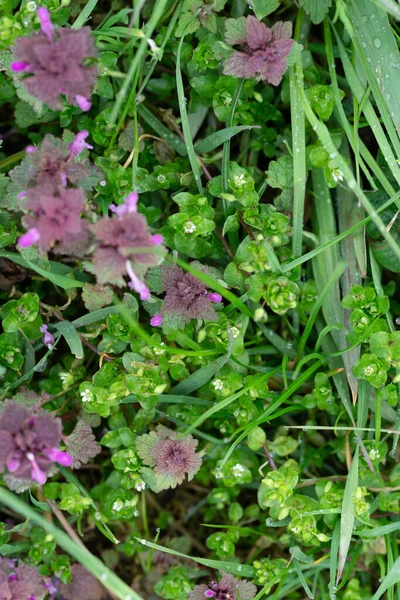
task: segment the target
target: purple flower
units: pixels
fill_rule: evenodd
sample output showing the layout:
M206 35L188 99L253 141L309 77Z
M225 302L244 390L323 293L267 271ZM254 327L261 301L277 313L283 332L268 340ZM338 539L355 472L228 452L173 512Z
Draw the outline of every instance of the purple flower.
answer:
M212 307L211 303L219 302L223 299L219 294L211 293L209 294L203 282L189 273L185 272L176 265L170 266L163 265L161 268L162 284L163 289L166 293L161 310L161 315L170 314L175 314L180 316L184 322L188 322L192 319L216 320L217 316L215 311Z
M279 85L287 67L286 59L290 52L294 43L291 37L293 25L289 22L277 22L272 30L253 16L248 16L246 22L246 30L236 38L227 38L226 41L232 45L243 45L243 52L234 52L224 65L224 74L246 79L253 78L266 81L275 86Z
M197 585L189 595L188 600L204 600L208 598L212 598L215 600L252 600L255 596L257 592L256 586L251 583L237 579L231 575L225 574L219 582L215 581L212 581L206 585Z
M89 134L89 132L85 130L81 130L75 137L75 140L69 145L70 157L74 158L80 154L85 148L93 149L93 146L85 142L85 141Z
M25 72L28 76L23 79L23 83L30 94L44 102L53 109L62 109L60 94L65 95L69 103L77 105L83 110L88 110L91 105L89 100L97 74L96 66L83 64L86 59L96 56L90 28L86 27L76 30L68 28L54 28L51 22L49 13L46 8L42 7L37 10L42 30L26 37L20 37L15 40L13 52L16 61L11 64L11 70Z
M53 417L50 413L43 411L34 412L21 405L9 400L6 404L0 420L0 473L5 471L12 474L12 479L22 480L30 486L36 483L45 484L49 471L53 470L55 462L64 466L71 466L73 457L59 449L61 438L61 420Z
M21 248L26 248L31 246L36 243L40 240L40 235L39 231L35 228L30 228L27 232L18 238L18 243Z
M53 347L55 341L53 335L49 332L48 331L48 326L44 324L40 327L40 332L44 334L42 340L43 342L48 348L50 351Z
M75 600L79 599L86 600L101 600L105 595L105 591L94 576L81 565L79 564L73 564L71 568L72 578L70 584L61 584L60 589L63 600Z
M161 326L163 322L163 318L162 314L158 313L151 318L150 321L151 326L156 327Z
M118 215L119 218L123 218L123 216L129 213L133 212L137 212L137 205L139 196L136 192L132 192L125 198L123 203L119 205L116 205L113 203L109 205L109 210L114 213Z
M17 567L6 563L10 562L0 558L0 600L35 600L43 597L46 591L43 578L39 574L37 568L28 565L20 561Z
M79 235L86 235L85 227L86 223L80 216L84 209L84 196L82 191L78 189L65 189L61 188L55 189L49 183L42 186L37 186L28 190L26 203L27 209L31 212L24 218L29 231L19 239L19 243L23 248L37 241L42 250L49 250L56 242L69 243Z
M179 484L184 482L186 474L190 482L198 471L202 463L202 458L203 452L197 453L198 440L189 435L183 438L178 438L178 433L161 425L157 425L156 430L144 435L137 437L135 443L138 454L145 464L153 469L157 490L160 491L165 489L174 488ZM149 469L142 469L143 476L145 476Z
M160 243L158 239L154 240L144 216L136 212L132 207L138 202L130 194L131 200L115 208L119 210L115 218L101 218L96 224L90 226L100 243L94 255L93 262L94 271L99 283L113 283L120 286L124 285L124 276L128 274L129 280L128 286L134 289L140 296L141 300L149 300L150 292L145 284L138 276L135 269L139 268L142 273L149 267L158 264L157 255L150 250ZM149 250L148 252L141 252L140 249Z

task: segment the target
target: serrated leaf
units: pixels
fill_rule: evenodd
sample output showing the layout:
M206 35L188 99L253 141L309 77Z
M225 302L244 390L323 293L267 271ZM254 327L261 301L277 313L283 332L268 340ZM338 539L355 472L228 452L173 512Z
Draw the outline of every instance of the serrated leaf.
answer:
M301 4L305 12L310 15L311 21L315 24L322 22L326 15L331 5L332 0L302 0Z
M82 342L74 326L68 321L62 321L54 326L64 337L72 353L75 357L79 359L83 358L83 349Z
M34 108L25 101L18 101L16 105L15 112L15 118L17 126L21 128L25 128L38 123L43 123L51 121L54 117L55 113L49 109L44 106L40 112L35 112Z
M7 50L1 50L0 53L0 71L3 71L8 70L12 61L12 53Z
M257 19L261 20L279 8L280 0L247 0L249 6L253 9Z
M200 26L199 20L193 18L193 12L185 12L181 17L178 23L177 28L175 33L176 37L181 37L184 33L189 34L195 32Z
M232 18L228 18L225 23L225 40L228 44L233 45L242 42L246 40L246 35L247 21L245 17L241 17L237 19Z

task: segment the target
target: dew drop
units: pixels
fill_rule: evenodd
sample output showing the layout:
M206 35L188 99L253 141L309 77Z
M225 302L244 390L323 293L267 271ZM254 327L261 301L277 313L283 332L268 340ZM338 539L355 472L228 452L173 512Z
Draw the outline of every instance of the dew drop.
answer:
M237 567L237 571L240 573L241 572L243 568L242 565L238 565Z
M141 539L140 542L142 545L146 545L147 544L147 540L143 539Z
M100 577L100 578L102 581L106 581L108 579L108 575L106 573L102 573Z
M381 48L382 44L382 40L380 38L376 37L375 37L373 41L375 48L377 48L377 49Z
M362 42L362 47L365 48L366 48L367 45L366 42Z
M387 101L390 101L391 99L391 95L390 93L386 93L386 97Z

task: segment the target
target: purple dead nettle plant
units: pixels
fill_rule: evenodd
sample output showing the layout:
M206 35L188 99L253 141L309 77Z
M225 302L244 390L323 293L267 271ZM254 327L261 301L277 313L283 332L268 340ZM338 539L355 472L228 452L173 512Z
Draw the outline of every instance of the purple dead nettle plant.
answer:
M0 420L0 472L5 472L4 480L14 490L13 481L16 480L25 485L25 489L37 483L44 484L49 474L56 472L55 463L64 466L71 466L73 460L71 456L59 448L62 429L60 419L55 417L51 414L42 410L34 411L8 399Z
M175 265L168 266L164 264L161 268L161 277L163 290L166 294L162 305L161 312L153 316L150 321L152 326L159 326L163 324L164 315L169 314L179 315L184 322L188 322L192 319L201 319L213 321L217 319L217 315L211 303L217 303L222 301L222 296L217 293L209 293L206 288L203 282L189 273L185 273L181 268Z
M254 584L244 581L236 579L233 575L225 574L219 582L215 580L207 584L199 585L196 586L189 595L188 600L204 600L208 599L221 600L253 600L257 592L257 588Z
M242 18L242 32L234 36L226 36L226 42L232 45L242 45L242 51L233 53L230 58L226 60L223 71L225 75L229 75L240 78L264 80L275 86L279 85L287 67L287 58L295 42L291 38L293 25L289 22L279 22L271 29L253 16L248 16L247 19Z
M184 482L186 475L190 482L201 467L204 451L196 452L198 441L190 435L183 437L179 437L179 433L158 424L155 430L136 438L135 444L138 455L150 469L142 468L141 473L152 488L152 480L154 476L157 491L173 488Z
M93 258L93 269L100 284L110 283L121 286L125 285L124 276L129 278L128 286L137 292L142 300L148 300L151 293L141 278L149 267L157 265L159 258L154 250L154 246L160 246L164 240L160 234L152 235L144 215L137 212L138 195L133 192L127 196L122 204L117 206L111 203L110 210L116 215L112 218L106 217L99 219L97 223L90 226L90 230L94 233L99 243Z
M47 8L41 6L37 11L41 29L28 37L20 37L15 40L13 51L15 60L11 65L12 71L25 73L29 76L22 79L22 83L30 94L48 105L51 109L62 109L61 95L66 96L69 103L77 105L84 111L90 110L91 105L90 98L97 75L97 67L92 64L87 66L84 62L96 55L90 28L86 27L80 29L54 28Z
M38 147L30 146L26 147L26 155L21 166L11 170L11 179L19 184L24 184L25 190L19 194L20 201L26 194L26 190L36 186L51 185L55 188L60 187L74 186L81 187L87 177L94 173L94 167L87 158L81 159L80 155L85 148L92 149L93 147L85 141L89 134L85 129L77 134L70 145L49 134L45 136Z
M39 573L37 568L26 564L20 561L17 567L13 566L11 562L4 558L0 558L0 598L6 600L37 600L45 595L46 591L46 582L47 578L43 578Z
M57 251L62 252L63 243L70 245L87 235L86 220L79 218L84 209L85 198L82 190L70 188L54 187L48 183L27 190L25 199L26 207L29 213L23 218L28 231L18 239L19 246L25 248L37 243L42 251L46 251L53 247L57 241L60 245Z

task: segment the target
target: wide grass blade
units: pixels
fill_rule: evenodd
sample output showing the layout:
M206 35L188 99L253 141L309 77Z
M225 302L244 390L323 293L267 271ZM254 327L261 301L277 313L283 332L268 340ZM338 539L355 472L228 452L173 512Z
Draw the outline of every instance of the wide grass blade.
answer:
M225 561L222 561L189 556L178 551L165 547L143 539L135 538L138 541L145 546L159 551L164 553L169 554L194 561L200 564L218 571L224 571L239 576L243 576L249 578L253 577L254 573L254 569L249 565Z
M354 500L353 498L358 486L358 463L359 449L357 444L356 449L350 469L345 488L342 506L342 510L340 528L340 538L338 560L338 565L336 583L340 581L344 568L352 537L355 518Z

